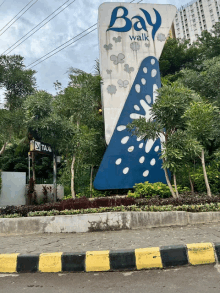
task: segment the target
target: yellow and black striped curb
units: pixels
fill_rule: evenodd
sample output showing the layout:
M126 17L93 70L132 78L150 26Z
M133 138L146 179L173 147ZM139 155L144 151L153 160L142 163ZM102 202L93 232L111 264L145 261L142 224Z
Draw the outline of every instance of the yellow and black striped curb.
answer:
M144 248L140 248L132 250L120 250L90 251L79 253L65 253L61 252L49 253L44 253L33 255L20 254L16 253L12 254L0 254L0 273L43 272L84 272L126 270L135 270L159 268L164 268L187 265L192 265L211 264L220 261L220 243L195 243L193 244L168 246Z

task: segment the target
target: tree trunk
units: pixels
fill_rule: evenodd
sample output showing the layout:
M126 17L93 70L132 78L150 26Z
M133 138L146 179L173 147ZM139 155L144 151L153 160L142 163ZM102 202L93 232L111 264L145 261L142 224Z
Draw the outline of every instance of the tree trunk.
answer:
M202 150L201 159L203 171L205 183L206 184L207 194L209 197L212 197L211 190L209 184L207 175L206 170L205 163L204 150Z
M194 190L194 186L189 172L189 180L191 188L191 192L193 196L195 195Z
M91 166L91 170L90 183L90 198L92 198L92 185L93 171L93 166Z
M75 194L74 183L74 172L75 158L76 160L75 155L73 155L71 166L71 194L74 200L76 196Z
M176 179L176 175L174 172L173 176L175 189L177 198L179 197L179 195L177 187Z
M74 185L74 184L75 168L74 170L75 166L76 157L74 153L72 160L71 167L71 194L73 199L77 198L76 197ZM79 121L77 121L77 129L79 129ZM80 144L77 144L77 148L78 146Z
M2 156L6 148L7 144L7 142L5 142L0 151L0 156Z
M165 176L168 186L173 197L174 198L176 198L177 197L173 189L169 179L168 173L166 168L163 168L165 173ZM164 163L164 158L163 161Z

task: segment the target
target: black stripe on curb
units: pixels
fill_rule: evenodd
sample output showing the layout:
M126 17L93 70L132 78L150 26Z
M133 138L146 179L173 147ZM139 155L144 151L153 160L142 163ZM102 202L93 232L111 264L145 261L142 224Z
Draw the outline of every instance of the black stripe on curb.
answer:
M63 253L61 257L62 267L62 271L74 272L78 272L85 271L85 258L86 254L84 253Z
M219 263L220 261L220 243L214 243L215 250L217 257Z
M109 256L110 262L110 266L111 270L131 270L136 269L136 265L135 252L134 250L122 250L112 251L110 250Z
M17 256L17 272L37 272L39 267L39 254L33 255L29 255L21 254Z
M186 247L183 245L174 245L172 246L162 246L160 249L161 256L162 260L163 268L175 266L187 265L188 264L188 260L187 256Z

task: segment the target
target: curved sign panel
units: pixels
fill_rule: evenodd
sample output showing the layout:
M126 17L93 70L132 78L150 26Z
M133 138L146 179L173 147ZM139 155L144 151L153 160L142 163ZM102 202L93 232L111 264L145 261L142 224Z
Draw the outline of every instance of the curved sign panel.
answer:
M134 184L146 181L153 182L165 182L165 178L158 155L161 146L160 139L154 141L150 140L144 141L134 136L126 130L126 125L134 119L141 117L150 118L150 109L157 96L156 90L161 86L160 79L159 65L158 61L162 51L176 12L176 7L171 5L137 4L123 3L123 5L118 3L104 3L99 8L99 29L100 63L101 75L103 80L102 91L102 101L105 125L105 136L108 147L94 182L94 187L98 189L109 189L132 188Z

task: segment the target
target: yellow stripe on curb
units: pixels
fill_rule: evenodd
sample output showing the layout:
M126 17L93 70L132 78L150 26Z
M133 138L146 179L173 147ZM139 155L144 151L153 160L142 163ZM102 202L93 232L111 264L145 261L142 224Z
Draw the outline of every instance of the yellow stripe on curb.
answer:
M86 258L85 263L86 271L106 271L110 270L110 264L109 255L109 251L107 250L105 251L87 251L86 254Z
M55 253L44 253L40 254L39 259L39 271L42 272L61 272L62 268L61 262L61 258L62 252L57 252Z
M15 253L11 254L0 254L0 273L12 273L17 272L17 256L20 254L18 253Z
M215 263L215 260L214 249L211 243L195 243L193 244L187 244L188 253L188 257L189 263L193 265L206 264Z
M150 248L145 248L135 249L136 265L136 266L138 270L142 269L157 268L161 268L163 267L160 253L159 247L154 247Z

